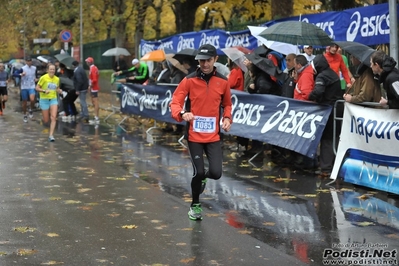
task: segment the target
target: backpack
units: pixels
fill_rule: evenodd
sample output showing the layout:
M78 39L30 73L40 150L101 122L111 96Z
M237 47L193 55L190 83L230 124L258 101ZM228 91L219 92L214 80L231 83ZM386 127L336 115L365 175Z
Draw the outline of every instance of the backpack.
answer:
M270 54L274 56L277 60L278 64L278 68L282 74L287 67L286 62L284 56L280 53L272 50L272 51L269 52L268 55ZM276 82L280 87L282 86L284 82L279 79L277 79Z

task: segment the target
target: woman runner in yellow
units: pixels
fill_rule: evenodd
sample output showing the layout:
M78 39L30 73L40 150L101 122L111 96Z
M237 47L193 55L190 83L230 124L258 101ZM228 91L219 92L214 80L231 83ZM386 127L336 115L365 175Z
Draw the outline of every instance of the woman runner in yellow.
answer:
M56 121L56 116L58 111L58 107L57 92L60 93L62 92L60 88L60 80L55 74L56 69L54 64L48 64L47 69L47 73L40 78L36 87L36 91L40 92L40 99L39 103L42 111L43 121L44 124L48 124L50 115L51 119L49 134L49 142L55 142L53 135L55 129Z

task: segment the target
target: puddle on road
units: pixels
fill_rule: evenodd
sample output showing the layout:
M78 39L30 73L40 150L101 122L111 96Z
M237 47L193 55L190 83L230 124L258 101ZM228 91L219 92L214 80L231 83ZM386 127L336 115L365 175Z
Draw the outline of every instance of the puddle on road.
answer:
M215 215L243 234L247 234L311 265L321 265L323 249L332 248L334 244L363 243L385 243L388 249L399 248L399 204L397 199L389 198L382 192L373 192L353 187L349 184L329 186L325 185L331 180L322 179L311 173L297 172L274 164L268 160L268 156L249 164L248 159L240 157L225 149L224 156L224 176L218 181L209 181L201 199L206 215ZM76 135L86 134L102 141L120 143L113 156L120 156L121 164L133 177L142 179L156 186L161 190L180 198L185 201L189 201L192 167L186 149L178 142L179 136L162 133L147 138L144 128L128 134L120 130L101 125L99 131L90 126L86 131L74 129ZM112 157L112 151L107 150L108 156ZM102 153L102 146L96 151Z

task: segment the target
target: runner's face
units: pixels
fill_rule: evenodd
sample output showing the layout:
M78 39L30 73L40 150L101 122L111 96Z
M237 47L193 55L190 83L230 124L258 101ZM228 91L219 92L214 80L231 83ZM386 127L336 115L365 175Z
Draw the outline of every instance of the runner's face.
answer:
M55 74L55 66L54 65L50 65L48 68L48 73L51 77L52 76Z
M214 64L216 61L218 57L216 56L217 57L212 57L208 59L204 60L198 60L199 62L200 68L202 72L206 74L210 74L213 70Z

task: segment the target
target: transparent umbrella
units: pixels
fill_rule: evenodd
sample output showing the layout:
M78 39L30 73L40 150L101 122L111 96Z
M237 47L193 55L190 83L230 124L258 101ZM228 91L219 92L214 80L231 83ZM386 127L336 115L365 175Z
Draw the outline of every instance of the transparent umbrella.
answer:
M233 62L238 66L245 72L249 71L244 63L245 59L245 53L234 47L228 47L230 48L225 48L221 49L230 59Z
M106 56L117 56L122 55L127 56L131 55L127 49L119 47L114 47L116 48L112 48L106 51L101 55Z

